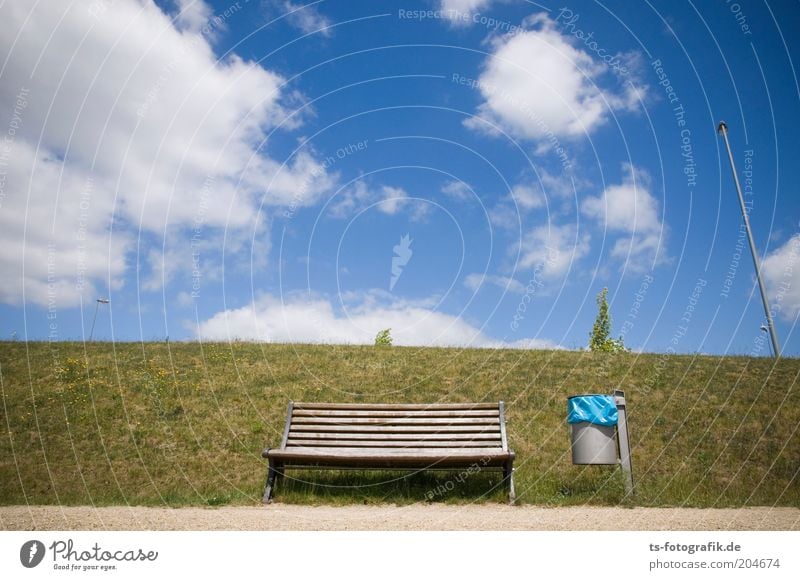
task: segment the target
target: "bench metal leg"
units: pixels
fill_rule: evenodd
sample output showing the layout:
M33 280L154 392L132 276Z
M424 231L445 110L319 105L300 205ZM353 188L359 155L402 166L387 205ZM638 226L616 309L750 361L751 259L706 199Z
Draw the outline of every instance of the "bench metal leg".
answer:
M516 498L515 489L513 475L514 477L513 459L506 462L503 472L504 474L504 481L507 481L508 485L508 500L509 504L514 505Z
M268 465L267 476L265 489L262 500L264 504L272 502L271 501L273 490L278 472L277 467L271 458Z

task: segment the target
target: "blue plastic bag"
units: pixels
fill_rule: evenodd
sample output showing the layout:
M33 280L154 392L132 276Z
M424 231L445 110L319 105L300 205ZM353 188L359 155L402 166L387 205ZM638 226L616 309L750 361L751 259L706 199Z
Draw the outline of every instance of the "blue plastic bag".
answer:
M582 395L568 398L567 406L568 414L567 420L569 424L583 422L588 422L599 425L608 426L613 426L617 425L618 419L618 413L614 397L609 395Z

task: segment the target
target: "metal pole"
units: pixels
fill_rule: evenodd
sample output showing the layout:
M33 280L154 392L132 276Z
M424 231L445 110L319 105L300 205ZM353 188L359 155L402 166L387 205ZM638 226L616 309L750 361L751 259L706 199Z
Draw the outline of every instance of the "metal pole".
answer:
M96 318L99 306L99 301L100 300L96 301L96 306L90 333L88 341L89 340L90 342L92 340L93 332L95 326Z
M624 482L626 495L631 495L635 493L632 469L632 465L627 420L626 404L624 391L618 390L614 390L614 397L618 413L618 418L617 433L618 439L620 464L625 476Z
M760 330L763 332L767 333L768 331L768 329L766 325L761 325ZM770 348L770 354L774 356L773 352L771 345Z
M89 337L88 341L92 341L93 332L95 327L95 325L98 309L100 304L106 304L110 303L108 299L96 299L96 307Z
M763 305L767 320L767 326L769 331L774 357L778 358L781 353L765 288L761 275L760 266L751 230L748 215L742 193L727 133L728 128L725 122L721 121L718 126L718 130L723 136L726 146L735 183L746 232L758 282Z

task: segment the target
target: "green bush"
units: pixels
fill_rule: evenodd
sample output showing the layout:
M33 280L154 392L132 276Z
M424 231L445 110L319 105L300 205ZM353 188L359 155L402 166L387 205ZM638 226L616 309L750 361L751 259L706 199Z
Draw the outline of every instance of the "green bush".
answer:
M622 337L618 339L611 338L611 318L609 311L607 297L608 289L604 288L597 296L598 314L590 334L589 349L593 352L625 352L628 350L625 346Z
M387 328L378 332L375 338L375 346L392 346L393 340L390 333L391 329Z

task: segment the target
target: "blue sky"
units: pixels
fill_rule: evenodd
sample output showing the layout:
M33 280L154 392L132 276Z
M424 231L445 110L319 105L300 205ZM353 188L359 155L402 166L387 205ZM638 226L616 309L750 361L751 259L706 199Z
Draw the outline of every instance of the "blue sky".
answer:
M800 353L795 327L800 311L800 208L794 170L800 154L800 91L796 71L800 17L793 3L543 3L484 0L389 2L161 2L99 0L77 7L58 2L4 3L0 103L3 146L0 158L0 330L3 338L64 340L88 337L97 296L112 301L99 309L94 338L121 340L181 339L369 343L381 328L391 327L397 344L582 348L587 344L599 290L608 286L615 333L634 351L766 355L764 317L723 142L714 130L721 119L727 122L784 354Z

